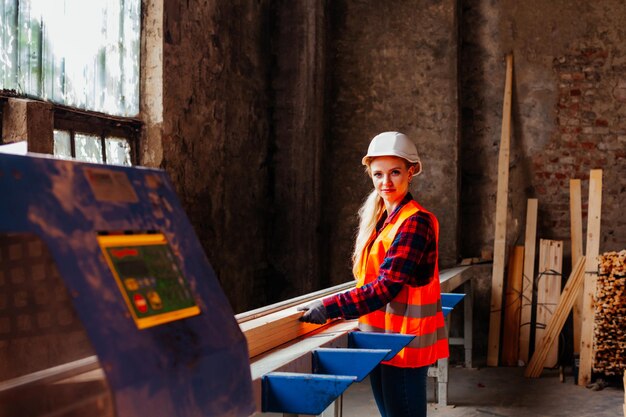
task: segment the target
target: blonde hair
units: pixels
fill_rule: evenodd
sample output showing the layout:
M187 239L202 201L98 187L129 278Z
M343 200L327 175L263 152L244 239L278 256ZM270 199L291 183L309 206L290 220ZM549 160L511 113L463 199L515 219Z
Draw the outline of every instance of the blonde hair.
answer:
M364 249L374 232L378 220L382 215L385 209L384 202L375 189L368 195L358 212L359 220L359 226L355 241L354 251L352 256L353 264L352 272L356 279L362 259Z
M352 270L354 276L356 279L361 263L364 250L375 230L376 225L385 210L384 200L379 195L375 188L369 194L360 208L358 212L359 222L358 231L357 231L352 259L353 263ZM371 177L370 164L374 157L368 157L365 161L367 174ZM420 163L412 163L402 158L405 162L407 170L418 165Z

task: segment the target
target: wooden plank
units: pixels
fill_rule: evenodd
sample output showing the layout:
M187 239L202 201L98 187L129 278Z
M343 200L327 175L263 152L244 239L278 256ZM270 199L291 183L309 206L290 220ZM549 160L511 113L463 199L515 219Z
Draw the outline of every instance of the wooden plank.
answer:
M554 240L540 239L540 246L539 263L538 270L539 278L537 282L537 304L535 338L535 349L537 349L545 333L547 324L549 323L553 315L560 296L561 288L562 261L563 249L563 242ZM544 363L545 367L552 368L556 366L558 361L558 341L548 353Z
M578 293L582 291L585 261L584 257L581 257L572 271L568 279L561 295L553 316L547 327L544 335L533 355L525 371L525 377L539 377L544 367L545 360L549 352L558 338L567 317L577 297Z
M521 300L524 251L524 246L513 246L509 258L504 314L502 353L501 363L505 366L517 366L519 353L519 335L522 298Z
M570 218L571 240L572 244L571 249L572 269L579 258L583 256L582 239L582 211L581 188L581 183L580 179L570 179ZM581 319L583 300L583 293L582 290L574 304L573 313L573 329L574 353L579 353L580 349Z
M497 366L498 362L500 343L500 333L502 310L503 280L504 276L505 256L506 225L507 219L510 137L511 113L513 56L509 53L506 58L506 72L505 89L503 103L501 137L498 162L498 173L496 203L495 232L494 239L494 259L492 271L492 277L489 332L487 366Z
M248 343L249 357L251 358L263 353L276 347L315 330L321 326L313 324L300 322L298 319L303 315L303 311L297 311L295 306L281 311L256 319L241 323L240 327L246 338Z
M524 364L528 363L530 338L532 307L533 298L536 243L537 213L538 209L538 199L528 199L527 204L525 238L525 245L522 292L521 315L519 333L519 358Z
M593 363L593 337L594 307L593 300L596 292L597 274L597 258L599 254L600 233L602 190L602 169L596 169L590 171L586 248L585 256L586 260L584 284L580 353L580 360L578 380L578 385L585 386L590 382Z
M442 293L451 292L472 278L472 274L468 270L472 267L470 266L461 266L447 269L440 272L440 289ZM468 271L468 273L463 272Z

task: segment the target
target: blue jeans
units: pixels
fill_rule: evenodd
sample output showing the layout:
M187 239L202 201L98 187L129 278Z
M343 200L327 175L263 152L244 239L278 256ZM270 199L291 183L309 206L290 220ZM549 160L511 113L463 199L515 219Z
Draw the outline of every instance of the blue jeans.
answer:
M376 367L370 374L370 380L374 397L380 413L382 417L426 417L427 413L427 378L428 366L417 368L403 368L381 364Z

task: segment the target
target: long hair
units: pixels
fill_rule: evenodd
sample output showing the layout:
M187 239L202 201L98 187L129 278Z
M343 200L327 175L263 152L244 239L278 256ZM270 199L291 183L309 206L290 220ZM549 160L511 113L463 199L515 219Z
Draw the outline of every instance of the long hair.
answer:
M367 196L367 197L358 212L359 220L359 225L355 241L354 251L352 256L353 264L353 274L356 278L362 259L363 251L374 231L377 222L385 209L384 202L375 189Z

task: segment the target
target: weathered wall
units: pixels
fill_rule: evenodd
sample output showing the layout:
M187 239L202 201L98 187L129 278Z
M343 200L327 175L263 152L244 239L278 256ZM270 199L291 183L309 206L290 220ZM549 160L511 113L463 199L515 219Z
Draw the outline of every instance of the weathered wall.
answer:
M493 227L497 173L497 154L499 145L505 68L504 55L511 50L514 55L514 80L508 228L507 244L523 243L527 197L539 198L538 237L566 240L565 257L570 255L569 230L569 178L581 178L583 185L583 222L585 227L589 169L603 168L604 174L601 251L623 248L626 231L623 210L626 184L624 95L626 59L625 33L626 8L621 0L605 0L601 2L567 1L492 2L485 1L462 1L461 88L462 122L462 255L477 256L481 249L493 248Z
M356 213L362 201L372 188L360 162L372 137L378 133L389 130L402 131L417 143L425 171L411 188L414 198L438 216L441 225L440 262L445 267L457 261L458 167L457 52L456 2L419 0L398 2L344 0L330 2L331 32L329 66L329 76L333 85L329 110L330 128L325 173L327 199L324 208L324 219L329 227L327 243L328 274L333 283L344 282L351 278L350 258L357 221Z
M323 141L326 127L325 109L326 31L326 17L325 2L315 1L294 2L290 0L277 0L273 2L272 47L273 60L271 81L272 112L270 166L272 182L272 223L268 238L271 272L265 285L275 301L314 291L325 284L320 282L322 261L320 248L324 240L321 230L322 192L322 176L326 174L321 169L324 153Z
M626 221L623 214L626 201L626 122L624 102L626 98L626 30L626 8L621 0L593 2L567 0L545 2L537 0L521 2L510 0L500 2L463 0L461 4L460 87L462 121L461 138L461 237L461 253L463 257L479 256L482 249L493 250L494 219L496 195L498 150L500 140L505 69L504 56L509 50L514 54L512 127L508 211L507 245L523 244L527 198L539 198L537 238L564 239L564 273L569 274L571 255L569 201L569 177L582 179L583 226L586 232L589 169L600 168L604 169L600 251L623 249L626 243ZM483 274L483 279L476 280L475 292L488 301L491 274ZM484 352L487 338L487 328L475 333L475 350Z
M618 249L624 242L625 227L620 205L624 200L625 95L624 33L625 9L619 0L608 0L591 4L582 1L520 2L410 0L395 3L366 0L343 0L328 2L263 1L259 2L178 3L164 2L162 124L157 116L154 128L162 135L163 156L160 165L169 172L234 308L240 311L350 279L350 257L358 207L371 186L359 162L372 136L384 130L403 130L418 144L425 171L411 190L416 198L439 217L441 224L441 263L443 267L492 248L498 150L500 134L505 52L514 52L513 126L507 243L523 242L526 198L539 197L539 237L568 240L568 177L583 178L583 197L586 201L588 169L605 169L601 250Z
M164 2L163 93L162 167L168 172L224 289L236 312L265 303L265 293L256 290L255 282L262 281L268 270L267 240L270 206L268 202L269 180L267 163L269 139L268 95L269 49L269 1L237 1L233 2Z

